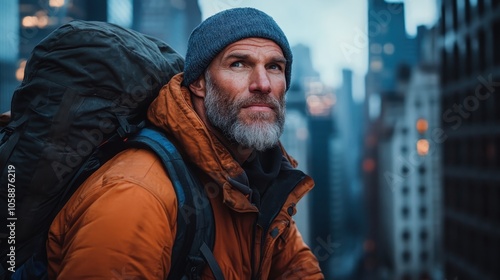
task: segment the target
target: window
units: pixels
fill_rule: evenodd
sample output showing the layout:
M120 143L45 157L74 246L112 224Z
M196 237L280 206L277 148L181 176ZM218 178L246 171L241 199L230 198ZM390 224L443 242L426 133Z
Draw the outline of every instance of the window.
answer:
M133 6L132 0L108 0L108 7L107 11L108 13L107 18L108 16L108 22L116 24L126 28L132 28Z
M471 5L469 0L465 0L465 20L468 25L471 21Z
M370 52L373 54L381 54L382 52L382 46L378 43L374 43L370 45Z
M424 196L426 194L427 190L426 186L422 185L420 187L419 185L418 191L421 196Z
M472 50L472 46L471 39L470 37L466 37L466 42L465 46L466 50L465 60L464 71L467 76L470 76L474 71L473 59Z
M410 211L408 207L407 206L403 206L405 207L402 207L401 212L404 219L407 219L409 217L409 213Z
M403 241L408 242L410 239L411 235L408 229L404 229L406 230L403 230L402 235L402 237L401 235Z
M455 43L453 49L453 61L454 65L453 66L453 80L458 81L460 77L460 66L459 62L461 61L460 53L459 52L459 48L457 43Z
M423 219L425 219L427 216L427 207L423 206L422 205L419 209L420 218Z
M383 47L384 53L388 55L392 55L394 53L395 49L394 44L390 43L385 43Z
M493 40L493 45L496 49L500 44L500 21L498 18L494 23L493 21L491 32L492 32L495 34L492 36ZM500 52L495 49L495 51L493 51L494 58L494 64L496 65L500 65ZM500 0L497 1L500 2Z
M408 251L406 250L402 252L402 259L404 263L409 263L411 259L411 253Z
M484 72L485 71L487 66L486 55L487 46L486 45L486 35L484 30L480 30L478 34L478 44L479 42L478 49L478 60L479 58L478 64L479 68L478 66L480 72Z
M477 0L477 7L478 13L480 16L483 15L483 14L485 10L485 5L484 0Z
M376 72L380 72L382 70L383 66L383 61L379 58L373 58L370 64L370 67L371 71Z
M419 236L421 241L422 242L426 242L428 238L428 233L426 229L422 229L420 232Z

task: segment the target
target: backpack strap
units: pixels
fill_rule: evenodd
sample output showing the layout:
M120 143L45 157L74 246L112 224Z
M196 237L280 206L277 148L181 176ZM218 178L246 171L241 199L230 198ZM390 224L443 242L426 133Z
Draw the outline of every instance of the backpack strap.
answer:
M204 241L200 248L200 252L201 252L205 260L209 266L215 277L215 279L220 280L224 279L221 269L218 264L212 252L212 251Z
M174 187L178 202L177 231L172 252L172 257L170 273L167 279L200 279L204 266L208 264L214 275L215 279L224 279L222 272L211 251L215 241L215 224L212 209L209 200L202 184L191 172L174 145L169 141L163 133L151 128L144 128L135 136L126 141L128 147L148 148L153 151L160 157Z

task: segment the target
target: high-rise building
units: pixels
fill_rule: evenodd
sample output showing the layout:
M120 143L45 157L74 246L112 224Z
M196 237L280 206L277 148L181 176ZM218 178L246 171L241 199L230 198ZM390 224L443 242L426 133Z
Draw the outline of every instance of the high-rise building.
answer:
M309 155L308 144L310 140L308 127L307 116L300 111L295 109L287 109L286 114L286 120L283 134L280 139L288 154L292 156L299 164L298 168L307 174L309 174L308 160ZM310 197L307 193L299 202L296 207L298 212L293 217L302 236L304 241L308 244L311 244L312 237L311 239L310 229L311 225L309 222L309 209L311 205Z
M3 3L0 12L0 28L2 36L0 36L0 113L10 110L10 101L14 90L18 83L16 79L16 69L18 65L19 49L18 50L19 40L19 7L17 1L8 1Z
M315 182L315 186L309 195L311 203L310 214L311 235L312 239L310 245L314 253L318 259L323 272L327 278L332 278L333 265L335 248L338 241L332 232L332 225L337 222L335 219L341 216L340 209L334 209L336 201L340 200L339 193L341 175L339 149L341 149L340 143L335 129L334 114L335 96L332 89L327 88L320 80L313 78L305 82L304 90L306 98L306 106L308 117L308 123L310 135L309 148L309 165L310 174ZM335 211L336 215L332 215Z
M365 79L366 95L365 93L364 112L365 138L362 166L364 174L364 185L367 204L368 236L364 247L367 252L366 268L369 274L378 264L375 248L378 237L379 212L377 199L379 188L378 144L383 130L382 109L384 107L383 102L393 102L401 98L396 95L402 91L398 90L399 82L408 78L408 69L416 62L416 46L414 46L414 39L408 38L405 29L404 3L389 3L383 0L368 0L368 59L369 67Z
M366 93L365 116L366 121L365 152L362 166L365 176L365 187L368 206L368 224L367 239L364 245L366 256L365 269L369 279L440 279L439 251L439 192L433 191L440 187L439 174L439 154L430 154L429 149L428 129L438 127L437 107L438 91L437 74L435 68L422 64L421 45L424 41L420 34L415 38L411 38L407 35L405 25L405 8L402 2L387 2L383 0L370 0L368 14L369 69L366 78ZM418 132L417 123L421 125Z
M440 8L441 14L439 25L440 38L438 43L441 65L441 113L443 148L443 191L444 200L443 213L444 217L443 228L445 274L448 279L500 279L500 267L497 262L500 258L500 189L498 183L500 179L500 136L498 122L500 118L500 99L498 93L500 89L500 54L498 50L500 43L500 0L442 0Z
M363 209L359 206L363 204L360 162L363 145L361 135L363 118L361 112L361 104L356 102L353 97L353 72L348 69L342 69L342 85L336 92L334 118L337 130L333 137L332 144L332 156L330 165L331 173L331 191L332 195L331 208L332 223L331 228L336 248L333 253L333 260L331 264L333 278L341 280L354 279L360 279L359 269L363 254L362 244L364 237L363 231L365 218Z
M368 25L367 32L369 44L368 48L369 69L366 82L367 96L370 97L372 93L381 95L394 94L397 87L398 77L396 73L401 72L415 64L417 60L417 46L414 38L410 38L406 33L405 24L405 11L403 3L395 2L387 2L384 0L369 0L368 4Z
M394 121L391 129L387 129L384 139L380 143L379 161L382 168L379 179L380 187L379 194L381 222L379 226L381 229L380 236L384 253L380 255L383 261L382 268L384 279L443 279L441 263L441 179L441 153L440 138L436 138L436 132L440 132L439 103L439 91L438 76L435 65L418 65L413 69L404 100L400 100L390 105L392 109L403 110L395 115L401 117Z
M192 31L201 21L201 12L197 1L184 0L168 1L144 0L134 0L133 19L133 29L134 29L158 38L166 42L175 50L184 57L186 53L188 39Z
M294 55L294 60L293 73L290 88L286 95L286 103L287 113L284 133L280 140L289 154L297 160L299 164L298 168L308 174L310 174L309 161L311 155L309 147L311 139L307 112L306 111L306 98L304 86L305 81L312 78L318 78L319 74L314 69L312 65L310 50L308 46L301 44L292 46L292 51ZM309 194L302 199L297 206L297 213L294 218L305 242L311 245L313 238L311 235L310 209L312 202Z

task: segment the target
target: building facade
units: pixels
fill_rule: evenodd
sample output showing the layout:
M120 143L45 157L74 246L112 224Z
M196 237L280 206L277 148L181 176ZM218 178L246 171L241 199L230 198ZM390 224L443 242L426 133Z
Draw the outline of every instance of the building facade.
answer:
M420 65L413 70L404 99L396 100L390 104L391 109L388 113L397 117L386 130L386 136L381 143L379 158L383 171L380 175L380 187L379 197L382 220L380 236L385 236L382 243L384 248L382 272L383 279L443 279L442 266L442 234L441 159L441 138L436 138L436 131L440 131L439 104L439 81L436 67Z
M441 0L441 15L439 26L439 50L441 66L441 115L443 147L443 195L444 199L443 214L444 218L443 229L445 272L448 279L500 279L500 269L497 263L500 258L500 189L498 185L500 178L498 171L500 164L500 132L498 124L500 120L500 99L498 93L500 82L500 53L498 49L500 42L500 0Z

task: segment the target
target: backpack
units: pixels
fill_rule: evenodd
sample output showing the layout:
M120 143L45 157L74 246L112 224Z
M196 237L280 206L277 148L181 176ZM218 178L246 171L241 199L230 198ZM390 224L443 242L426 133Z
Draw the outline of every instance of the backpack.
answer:
M105 162L120 151L130 147L138 147L152 150L161 158L165 168L174 184L179 203L178 228L173 250L170 279L197 279L207 262L216 278L221 280L222 274L211 252L214 240L213 214L202 186L193 176L175 148L165 136L153 128L146 128L146 110L164 84L183 69L183 58L165 43L152 37L108 23L75 20L56 29L35 47L26 65L24 79L14 93L11 106L11 122L0 131L0 210L0 219L7 222L7 227L0 228L1 279L8 279L15 269L11 279L44 279L46 275L46 261L45 244L48 230L53 219L79 185Z

